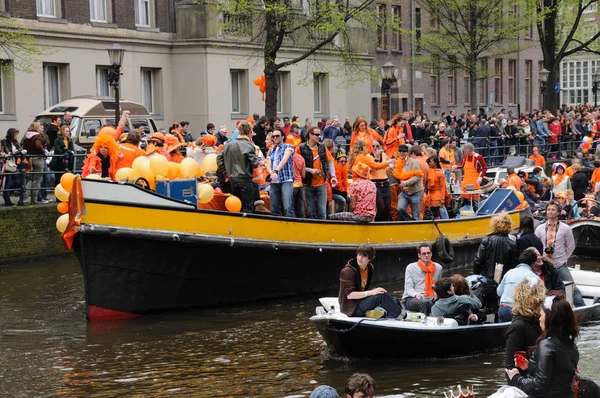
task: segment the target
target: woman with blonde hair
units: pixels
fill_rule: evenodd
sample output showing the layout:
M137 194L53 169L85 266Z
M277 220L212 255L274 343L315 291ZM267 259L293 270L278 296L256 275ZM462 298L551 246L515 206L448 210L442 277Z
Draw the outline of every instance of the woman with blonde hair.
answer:
M40 123L34 122L29 125L28 130L22 140L21 144L24 150L23 153L35 156L28 159L30 166L30 171L36 173L34 174L26 173L26 190L25 199L28 191L31 196L30 204L35 204L36 203L43 178L43 174L36 174L44 171L45 161L43 155L45 154L44 141L43 136L42 138L43 127ZM27 204L27 202L19 202L19 204Z
M517 285L513 291L513 296L514 304L512 310L513 315L511 324L505 334L506 340L505 363L505 367L510 369L515 367L514 360L514 356L515 352L520 351L528 352L535 344L542 332L539 321L540 311L540 307L545 298L546 290L544 284L540 279L536 278L536 280L524 280Z
M362 140L364 143L367 153L371 153L373 151L372 144L373 140L376 139L382 140L382 136L373 129L368 127L367 121L362 117L358 117L355 122L353 131L351 136L350 147L350 151L352 151L356 142Z
M363 163L369 167L371 171L376 170L387 169L393 161L389 159L383 162L376 162L373 156L369 154L366 144L363 140L356 141L348 159L348 163L347 164L349 169L352 170L355 165L359 163ZM359 178L353 170L352 175L353 180ZM381 145L381 140L377 138L377 142Z
M61 176L63 175L65 170L73 170L73 166L74 144L72 139L70 136L70 126L64 125L59 128L56 140L53 144L54 154L50 163L50 169L55 172L55 185L59 185Z
M482 275L490 279L494 279L494 271L497 263L503 265L502 276L509 270L514 268L518 262L518 258L517 241L515 236L510 234L513 229L513 223L509 213L503 212L491 218L490 224L493 232L482 239L473 263L473 273Z

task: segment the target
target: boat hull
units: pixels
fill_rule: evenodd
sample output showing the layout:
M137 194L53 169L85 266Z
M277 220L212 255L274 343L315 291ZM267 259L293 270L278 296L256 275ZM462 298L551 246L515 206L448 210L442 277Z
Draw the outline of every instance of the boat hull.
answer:
M576 221L570 224L574 236L576 247L574 253L576 255L595 257L600 256L600 221L592 220L583 220L581 221Z
M433 328L429 327L415 328L389 327L389 320L378 327L377 322L357 323L356 318L340 319L329 319L325 317L314 316L311 320L333 353L348 357L421 358L440 358L466 355L474 352L504 347L505 343L505 333L511 322L493 324ZM600 304L575 309L580 325L600 319ZM396 321L400 325L404 322Z

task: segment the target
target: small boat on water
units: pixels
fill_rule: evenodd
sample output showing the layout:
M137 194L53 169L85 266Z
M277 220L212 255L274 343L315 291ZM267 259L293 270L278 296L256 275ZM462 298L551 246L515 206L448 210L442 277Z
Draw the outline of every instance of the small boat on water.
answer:
M338 286L339 269L354 255L357 246L368 242L377 249L377 283L399 280L403 276L406 265L414 260L417 245L424 242L434 243L442 236L437 253L454 255L447 267L468 263L473 257L482 238L490 232L489 222L492 215L437 221L358 223L335 221L296 219L241 213L234 213L198 208L197 203L175 200L132 184L98 180L76 179L84 204L80 225L67 231L73 236L72 247L82 267L88 320L95 321L133 317L148 313L235 303L335 290ZM509 212L514 223L518 226L520 211Z
M493 314L491 322L478 325L459 326L456 320L447 318L425 317L418 321L411 321L391 319L381 319L375 320L367 318L349 317L339 311L338 297L320 298L321 307L317 307L317 315L310 318L332 352L346 357L384 357L407 358L442 358L450 356L460 356L483 350L503 347L505 343L505 333L511 322L493 323ZM594 299L588 296L600 290L600 273L572 270L573 276L584 296L585 306L573 309L581 325L582 324L600 320L600 303L594 304ZM570 291L571 283L567 288L567 298ZM591 285L583 285L584 281ZM572 301L572 289L570 295Z

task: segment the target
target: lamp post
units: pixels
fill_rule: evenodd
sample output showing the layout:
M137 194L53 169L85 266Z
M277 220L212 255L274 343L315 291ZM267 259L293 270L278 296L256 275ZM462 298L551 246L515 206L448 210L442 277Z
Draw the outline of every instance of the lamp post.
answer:
M594 95L594 107L597 107L597 95L598 89L600 85L600 67L596 67L592 74L592 91Z
M386 121L391 119L391 91L393 83L393 75L394 65L388 60L383 66L382 64L383 76L382 87L383 91L386 96L387 106L387 115Z
M118 125L120 117L120 92L119 87L122 63L125 50L118 44L114 44L107 49L111 66L109 70L108 79L109 84L114 88L115 98L115 127Z
M540 88L540 93L542 96L542 100L543 102L543 97L545 92L547 88L547 81L550 73L551 72L546 69L545 68L540 71L539 70ZM543 105L539 107L543 109Z

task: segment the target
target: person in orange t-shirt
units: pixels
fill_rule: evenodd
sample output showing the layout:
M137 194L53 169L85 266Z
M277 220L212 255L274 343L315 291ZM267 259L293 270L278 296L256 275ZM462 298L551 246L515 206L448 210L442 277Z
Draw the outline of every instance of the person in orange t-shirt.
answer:
M593 164L594 164L594 171L591 178L592 186L592 192L595 196L597 201L600 201L600 160L595 160Z
M541 167L543 168L546 162L544 156L539 153L539 148L535 147L533 149L533 153L529 158L529 159L534 161L536 165L536 166Z
M365 164L372 170L384 170L388 168L390 164L395 161L391 159L386 159L386 161L376 162L373 156L369 155L366 148L366 144L363 140L358 140L355 144L348 160L348 168L351 169L360 162ZM372 144L377 143L381 146L382 139L374 139ZM352 177L353 181L354 179L358 178L353 172Z
M507 177L508 186L512 186L518 191L520 191L522 185L522 181L520 177L518 176L513 167L508 167L507 169L508 179Z
M382 139L381 135L374 130L368 127L366 119L358 117L354 124L354 129L352 133L350 144L350 151L352 151L356 142L361 139L364 142L367 153L371 153L373 151L372 144L373 139Z
M145 156L145 151L138 147L141 140L141 136L140 132L136 130L132 130L131 132L127 133L124 143L119 144L118 149L118 158L116 164L116 169L118 170L122 168L127 167L131 168L134 160L138 157Z
M429 206L434 217L434 219L441 219L441 214L440 210L446 203L447 199L449 199L447 189L446 180L438 156L433 156L428 159L429 173L429 178L427 183L428 189L427 202L427 206Z
M396 152L399 145L405 144L405 136L403 128L401 124L402 120L400 115L398 114L392 118L391 122L391 126L385 133L383 141L386 155L390 158L394 157Z
M344 212L347 204L348 204L347 194L348 186L348 176L347 159L347 155L342 151L337 154L334 164L336 175L338 179L338 185L334 188L332 188L332 195L333 199L336 203L336 212Z

